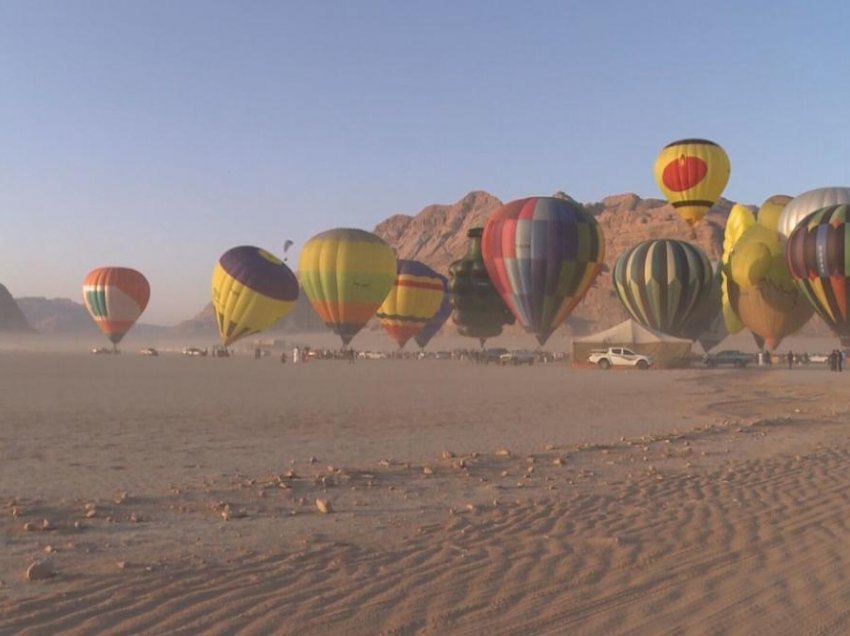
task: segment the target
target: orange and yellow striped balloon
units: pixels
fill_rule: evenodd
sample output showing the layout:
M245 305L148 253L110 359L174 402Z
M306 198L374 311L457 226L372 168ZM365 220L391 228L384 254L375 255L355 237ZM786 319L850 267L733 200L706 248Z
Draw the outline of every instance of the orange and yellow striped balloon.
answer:
M396 276L396 258L393 249L379 237L365 230L341 228L327 231L314 236L304 246L300 255L298 275L305 294L321 320L340 337L344 345L348 345L351 340L373 316L393 286Z

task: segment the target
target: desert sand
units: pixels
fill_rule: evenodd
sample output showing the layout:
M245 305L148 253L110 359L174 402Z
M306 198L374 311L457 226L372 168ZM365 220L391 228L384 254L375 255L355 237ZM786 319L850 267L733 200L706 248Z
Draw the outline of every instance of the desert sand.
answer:
M850 629L850 525L849 374L833 374L822 365L735 370L585 371L558 364L506 368L443 360L280 363L277 359L114 356L0 352L0 633L5 634L743 634L847 633ZM27 580L25 572L39 561L44 580Z

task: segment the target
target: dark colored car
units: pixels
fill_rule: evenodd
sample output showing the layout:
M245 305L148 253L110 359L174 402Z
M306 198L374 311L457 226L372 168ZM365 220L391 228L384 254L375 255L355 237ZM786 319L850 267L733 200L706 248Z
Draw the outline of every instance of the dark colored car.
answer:
M758 360L754 354L747 353L736 350L726 350L704 356L703 360L706 366L712 367L721 366L731 366L739 368L744 368L749 364L753 364Z

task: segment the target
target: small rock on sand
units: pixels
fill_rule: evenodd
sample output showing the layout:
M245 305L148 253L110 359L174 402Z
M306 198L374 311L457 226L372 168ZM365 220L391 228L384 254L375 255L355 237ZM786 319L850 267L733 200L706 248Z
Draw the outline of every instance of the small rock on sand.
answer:
M449 450L443 450L441 455L443 459L451 459L455 457L455 453Z
M56 573L51 561L47 560L37 560L30 564L26 571L25 577L26 575L27 580L32 581L47 580L54 577Z
M428 475L432 475L434 471L433 470L433 469L427 466L426 466L424 467L423 468L423 474Z
M318 498L315 501L316 507L320 513L324 514L328 514L333 512L333 507L330 500Z
M493 453L497 456L503 457L507 457L511 456L511 452L509 449L505 448L499 448Z

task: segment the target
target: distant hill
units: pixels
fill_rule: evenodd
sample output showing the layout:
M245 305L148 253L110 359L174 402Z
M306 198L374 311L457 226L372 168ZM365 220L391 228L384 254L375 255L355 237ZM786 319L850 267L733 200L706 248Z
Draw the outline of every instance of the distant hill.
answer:
M30 325L21 309L6 287L0 283L0 332L4 332L25 333L34 331L31 325Z
M49 335L64 335L99 336L101 333L83 304L67 298L22 297L17 299L18 305L29 323L37 332ZM133 335L155 335L166 332L168 328L144 323L137 323L133 328Z

